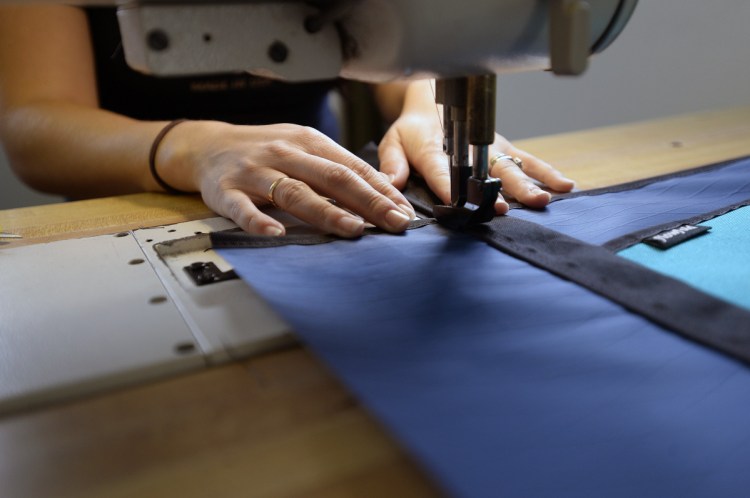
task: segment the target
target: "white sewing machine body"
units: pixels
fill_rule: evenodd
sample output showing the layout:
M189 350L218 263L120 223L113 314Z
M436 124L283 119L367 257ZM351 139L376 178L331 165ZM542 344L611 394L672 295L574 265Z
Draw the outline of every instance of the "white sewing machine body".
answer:
M549 69L562 73L581 72L589 55L603 50L623 30L638 0L596 0L589 2L578 0L485 0L445 1L423 0L324 0L315 2L259 0L228 2L169 0L123 2L118 12L127 60L134 68L156 75L170 75L244 71L294 81L339 77L368 81L383 81L407 78L435 78Z

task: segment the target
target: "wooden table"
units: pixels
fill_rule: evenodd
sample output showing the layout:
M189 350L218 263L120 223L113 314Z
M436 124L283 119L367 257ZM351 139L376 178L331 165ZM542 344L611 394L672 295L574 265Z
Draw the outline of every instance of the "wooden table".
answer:
M297 347L185 376L0 419L0 497L124 496L195 497L211 496L395 496L436 496L439 492L411 460L308 351ZM516 144L556 165L584 189L615 184L743 156L750 155L750 106L520 141ZM25 238L0 246L0 266L3 248L211 217L211 212L196 198L140 194L55 205L0 211L0 225L4 231L21 234Z

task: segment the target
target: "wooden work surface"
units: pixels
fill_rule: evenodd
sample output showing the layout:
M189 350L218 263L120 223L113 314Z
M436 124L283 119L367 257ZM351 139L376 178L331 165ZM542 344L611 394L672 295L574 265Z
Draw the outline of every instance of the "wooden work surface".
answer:
M158 496L163 497L244 496L432 496L439 493L396 444L308 351L295 347L194 374L0 419L0 497ZM738 108L520 141L517 145L548 160L578 182L579 189L605 186L750 155L750 108ZM141 194L56 205L0 211L1 230L24 235L23 240L7 243L5 247L175 223L212 215L198 198Z

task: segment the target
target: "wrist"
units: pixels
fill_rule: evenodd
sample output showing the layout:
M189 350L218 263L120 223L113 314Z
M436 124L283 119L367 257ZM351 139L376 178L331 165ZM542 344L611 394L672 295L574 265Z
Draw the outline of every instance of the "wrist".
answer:
M201 144L204 140L210 128L224 123L205 121L198 121L186 120L178 123L174 121L166 125L161 131L167 131L158 142L155 140L152 152L152 171L154 178L154 182L159 184L159 189L174 193L193 193L199 191L199 167L202 162L200 158L202 149ZM159 183L157 178L163 180Z
M168 193L175 194L188 194L190 192L176 188L164 180L158 171L157 166L157 155L159 148L165 137L173 128L187 121L186 119L177 119L163 126L154 139L150 148L148 161L150 174L154 182L156 182L159 187Z
M434 80L419 80L410 83L405 93L403 106L401 114L422 113L436 113L436 104L435 99Z

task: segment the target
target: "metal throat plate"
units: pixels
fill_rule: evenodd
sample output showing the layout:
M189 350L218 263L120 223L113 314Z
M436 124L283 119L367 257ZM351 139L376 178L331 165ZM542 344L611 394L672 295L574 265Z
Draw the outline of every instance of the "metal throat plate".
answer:
M214 264L221 273L231 271L227 263L208 247L208 232L236 228L222 217L205 220L107 235L0 250L3 279L0 294L0 415L159 378L222 363L279 347L294 341L288 328L246 284L237 278L203 286L197 285L183 269L197 262ZM171 243L176 239L184 239L189 242Z

